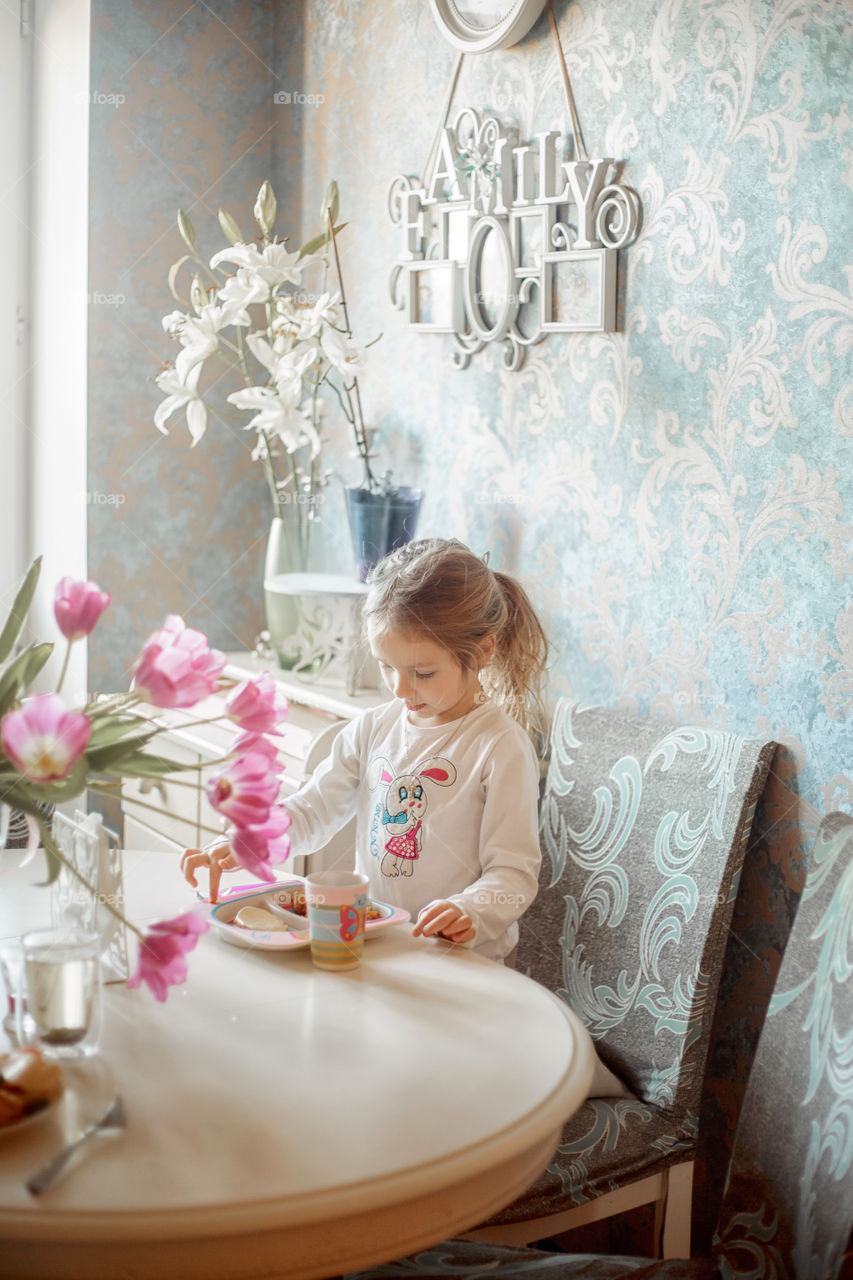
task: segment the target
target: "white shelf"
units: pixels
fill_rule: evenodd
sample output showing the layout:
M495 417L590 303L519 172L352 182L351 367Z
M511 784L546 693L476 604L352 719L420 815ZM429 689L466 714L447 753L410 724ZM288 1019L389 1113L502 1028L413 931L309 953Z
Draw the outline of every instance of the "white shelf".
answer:
M261 660L249 652L226 653L228 661L224 674L238 682L268 672L282 688L290 701L346 719L352 719L362 711L386 702L391 696L387 690L368 690L350 696L339 685L304 679L279 668L273 663Z

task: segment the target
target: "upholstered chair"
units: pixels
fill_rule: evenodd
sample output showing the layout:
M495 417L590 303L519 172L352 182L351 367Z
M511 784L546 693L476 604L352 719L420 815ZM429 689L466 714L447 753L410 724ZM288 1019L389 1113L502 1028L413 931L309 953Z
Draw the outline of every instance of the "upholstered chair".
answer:
M853 1222L853 817L833 813L823 820L813 851L808 878L784 956L746 1090L710 1258L653 1262L648 1259L570 1255L466 1240L450 1241L400 1261L368 1269L344 1280L413 1280L457 1276L472 1280L617 1280L626 1276L648 1280L837 1280Z
M684 726L562 700L557 706L551 732L551 758L541 810L543 861L538 898L522 919L517 967L562 997L587 1026L603 1063L625 1086L620 1097L606 1085L567 1124L553 1162L528 1192L477 1231L478 1238L526 1244L651 1201L657 1205L657 1233L664 1257L689 1255L690 1186L703 1074L728 928L757 800L763 789L776 745L711 728Z

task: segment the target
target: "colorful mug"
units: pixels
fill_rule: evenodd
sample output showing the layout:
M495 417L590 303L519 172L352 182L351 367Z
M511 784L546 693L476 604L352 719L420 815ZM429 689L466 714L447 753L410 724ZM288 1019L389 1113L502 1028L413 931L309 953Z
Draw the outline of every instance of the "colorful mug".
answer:
M329 871L309 875L305 881L311 955L315 965L323 969L340 970L352 968L360 964L363 950L367 902L368 877L360 872Z

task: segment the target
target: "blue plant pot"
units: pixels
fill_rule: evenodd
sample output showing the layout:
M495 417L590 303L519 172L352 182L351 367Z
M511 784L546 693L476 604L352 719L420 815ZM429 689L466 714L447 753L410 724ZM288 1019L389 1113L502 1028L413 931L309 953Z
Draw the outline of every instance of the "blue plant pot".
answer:
M364 488L347 488L345 492L347 511L359 579L365 581L370 570L384 555L410 541L415 535L423 494L422 490L401 486L391 494L374 493Z

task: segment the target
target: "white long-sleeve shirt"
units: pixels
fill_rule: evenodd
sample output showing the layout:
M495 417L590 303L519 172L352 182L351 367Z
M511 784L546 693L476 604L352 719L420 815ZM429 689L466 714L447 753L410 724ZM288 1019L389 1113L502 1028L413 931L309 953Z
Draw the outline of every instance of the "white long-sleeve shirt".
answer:
M487 701L453 723L423 728L407 723L405 707L395 700L364 713L338 733L330 757L286 804L293 818L290 834L294 855L307 855L324 845L352 816L357 816L354 867L368 876L372 897L407 909L414 920L431 902L448 899L472 917L477 936L467 945L492 958L503 958L518 941L517 920L536 895L540 862L537 815L539 771L535 752L523 728L495 705Z

